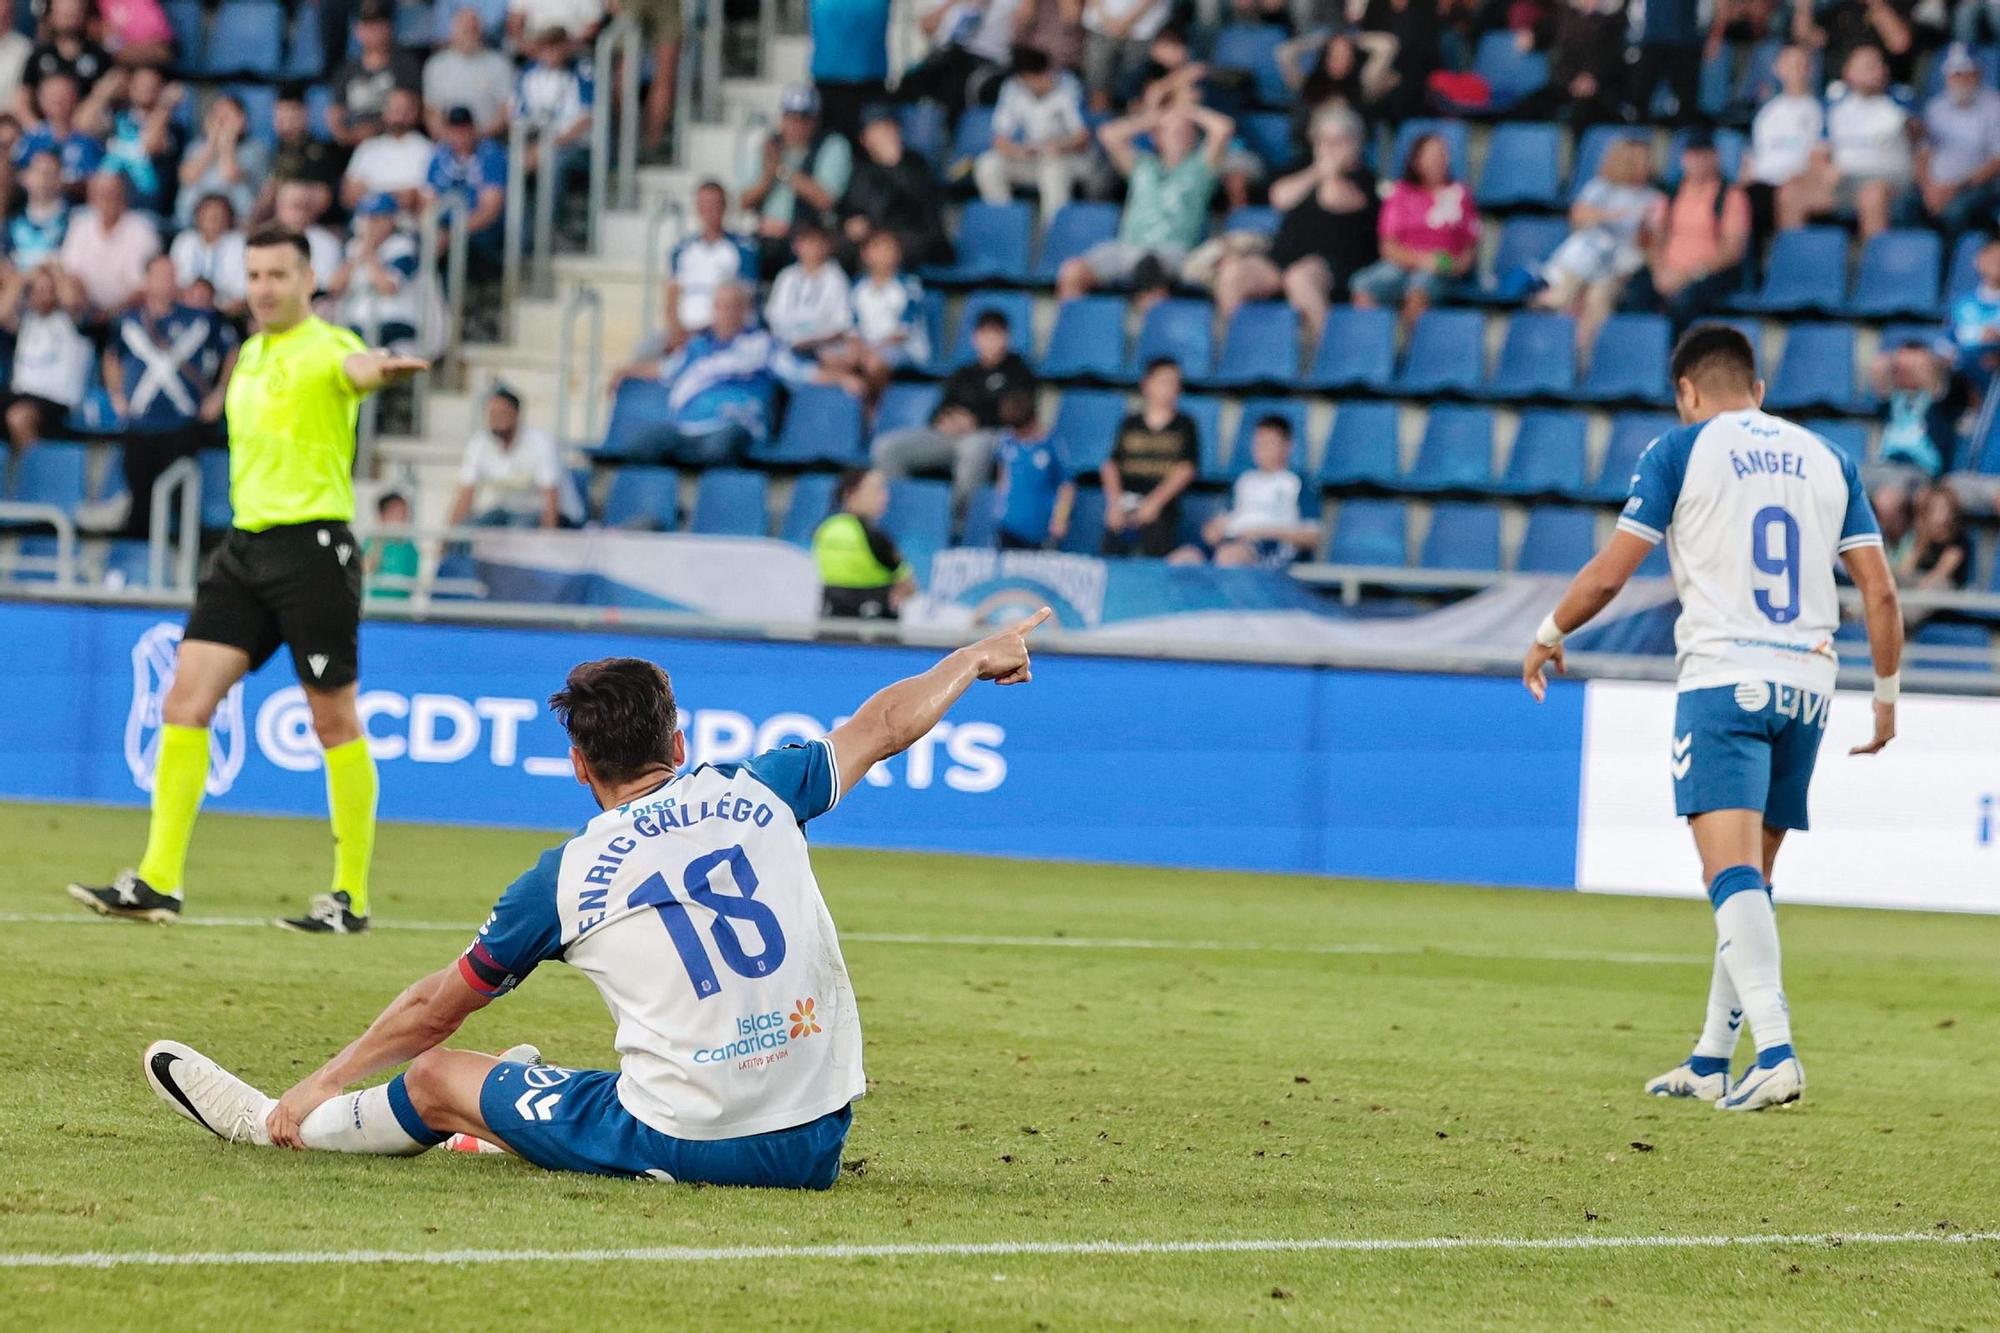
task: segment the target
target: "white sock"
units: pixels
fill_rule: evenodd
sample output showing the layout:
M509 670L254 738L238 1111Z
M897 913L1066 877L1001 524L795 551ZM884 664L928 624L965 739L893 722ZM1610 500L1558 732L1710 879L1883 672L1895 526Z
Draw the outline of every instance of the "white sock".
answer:
M309 1148L326 1151L378 1155L417 1155L442 1140L444 1135L433 1135L411 1109L405 1113L426 1131L424 1139L415 1136L398 1113L390 1090L402 1091L401 1077L391 1083L337 1096L321 1104L303 1120L300 1129L301 1138ZM402 1095L403 1104L408 1107L407 1093Z
M1743 1021L1743 1009L1734 983L1731 978L1719 946L1714 958L1704 1027L1693 1051L1695 1057L1728 1061L1733 1056Z
M1780 946L1770 894L1757 870L1749 867L1734 867L1719 874L1711 890L1719 939L1718 952L1726 964L1754 1038L1760 1064L1772 1063L1767 1052L1780 1059L1792 1053L1788 1008L1782 987ZM1744 886L1725 885L1725 878L1738 875ZM1754 887L1747 883L1754 876Z

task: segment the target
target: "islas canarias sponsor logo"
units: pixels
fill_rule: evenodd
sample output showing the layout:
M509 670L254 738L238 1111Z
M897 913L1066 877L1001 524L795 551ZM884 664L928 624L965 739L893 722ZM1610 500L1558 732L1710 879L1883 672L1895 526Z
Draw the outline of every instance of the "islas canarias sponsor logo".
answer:
M721 1045L697 1049L693 1057L695 1064L709 1066L733 1063L740 1069L758 1068L785 1058L786 1048L794 1042L807 1039L823 1032L815 997L796 998L790 1007L739 1014L734 1021L736 1037Z

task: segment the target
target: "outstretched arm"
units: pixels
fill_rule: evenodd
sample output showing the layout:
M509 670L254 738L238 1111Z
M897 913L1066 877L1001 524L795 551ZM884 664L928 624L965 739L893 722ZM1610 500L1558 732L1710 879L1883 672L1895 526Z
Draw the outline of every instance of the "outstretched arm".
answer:
M897 682L875 693L853 716L830 734L841 796L858 784L873 765L905 750L928 733L974 681L989 680L1001 685L1023 684L1031 679L1027 637L1053 613L1046 606L1009 629L956 650L928 671Z
M372 351L351 354L343 360L343 370L350 384L360 393L367 394L408 380L429 369L429 362L423 358L393 355L385 351Z
M1538 703L1546 696L1545 667L1552 663L1559 674L1565 669L1561 638L1587 624L1616 597L1651 552L1653 544L1629 532L1618 531L1577 575L1550 616L1545 621L1523 664L1523 682Z
M316 1107L354 1083L405 1062L447 1040L469 1016L490 1002L490 998L467 984L456 962L413 983L391 1003L361 1036L284 1094L267 1119L274 1144L303 1149L298 1126Z
M1862 597L1865 623L1875 677L1874 732L1871 742L1851 749L1850 754L1871 754L1880 751L1895 735L1895 706L1900 687L1900 662L1903 648L1904 626L1895 582L1881 544L1868 544L1850 548L1842 557L1846 570Z

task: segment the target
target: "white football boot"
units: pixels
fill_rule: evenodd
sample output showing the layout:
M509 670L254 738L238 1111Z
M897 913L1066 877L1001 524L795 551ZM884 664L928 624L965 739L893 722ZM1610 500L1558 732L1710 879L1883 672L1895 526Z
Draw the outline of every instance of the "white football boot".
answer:
M1716 1109L1728 1111L1758 1111L1794 1103L1802 1099L1805 1083L1802 1067L1796 1057L1788 1057L1773 1067L1765 1068L1754 1065L1747 1070L1726 1096L1716 1102Z
M179 1042L159 1041L148 1047L143 1056L143 1069L152 1088L174 1111L228 1142L269 1146L271 1141L265 1119L277 1102L199 1053Z
M1649 1081L1645 1086L1645 1092L1651 1096L1671 1098L1694 1099L1713 1103L1724 1097L1730 1091L1727 1071L1704 1074L1696 1074L1686 1062Z

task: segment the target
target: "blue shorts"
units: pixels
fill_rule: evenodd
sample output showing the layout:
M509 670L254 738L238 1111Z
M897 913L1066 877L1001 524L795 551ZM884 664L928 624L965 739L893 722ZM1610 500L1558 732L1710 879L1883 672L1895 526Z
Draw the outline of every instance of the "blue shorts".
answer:
M1678 697L1671 759L1677 813L1685 817L1722 809L1760 810L1767 827L1803 830L1808 828L1807 795L1816 757L1827 722L1831 696L1789 685L1751 682L1681 692Z
M502 1062L487 1075L480 1092L480 1114L495 1137L521 1157L545 1169L712 1184L784 1188L828 1189L838 1178L842 1148L851 1122L851 1107L844 1107L801 1126L761 1134L722 1140L686 1140L659 1133L627 1111L617 1097L617 1072Z

